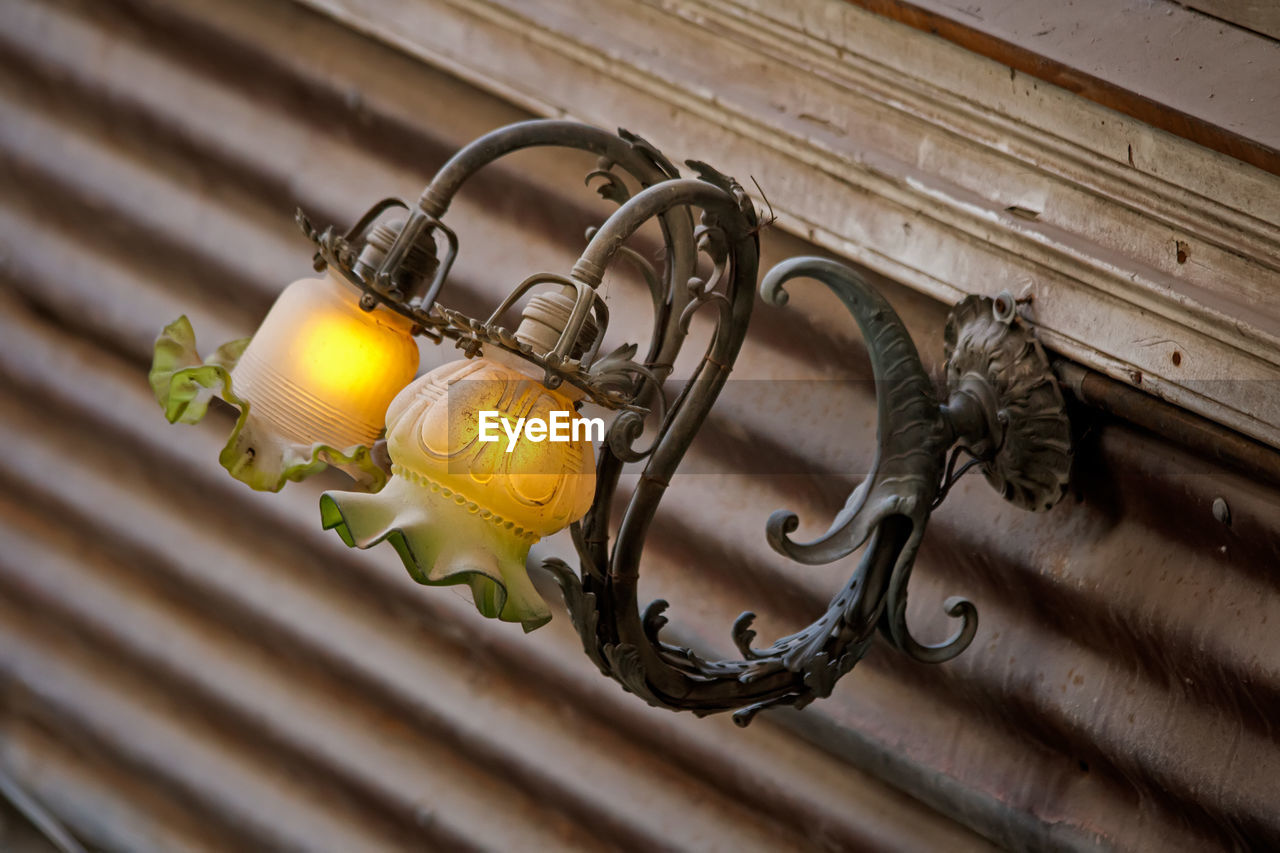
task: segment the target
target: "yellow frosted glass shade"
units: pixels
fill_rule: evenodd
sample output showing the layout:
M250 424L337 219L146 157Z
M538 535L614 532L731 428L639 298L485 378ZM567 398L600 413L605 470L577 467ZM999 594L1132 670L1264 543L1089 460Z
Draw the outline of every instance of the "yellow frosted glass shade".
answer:
M323 527L336 530L348 545L366 548L386 539L395 547L412 576L421 583L437 585L468 583L476 606L484 615L522 623L530 631L550 619L550 612L527 577L525 563L531 544L581 518L593 503L595 487L594 448L584 428L570 441L537 440L526 433L510 436L500 427L498 441L482 441L481 412L492 412L512 426L521 418L550 422L555 415L570 422L581 421L570 398L506 364L486 358L449 363L417 379L396 397L386 412L388 453L392 462L392 481L376 495L328 491L321 499Z
M583 516L591 504L595 486L593 445L585 440L561 442L527 440L523 435L512 444L499 427L499 441L480 441L480 412L493 411L512 424L519 418L549 420L553 411L568 412L575 421L579 418L569 397L506 365L486 358L453 362L433 370L403 390L387 408L388 450L394 468L463 496L503 524L534 541L559 530Z
M412 322L383 308L365 312L358 304L359 294L353 287L328 277L297 280L283 291L233 370L230 378L235 394L249 405L254 418L284 438L305 445L318 443L340 449L373 444L382 432L387 405L415 376L420 356L410 331Z

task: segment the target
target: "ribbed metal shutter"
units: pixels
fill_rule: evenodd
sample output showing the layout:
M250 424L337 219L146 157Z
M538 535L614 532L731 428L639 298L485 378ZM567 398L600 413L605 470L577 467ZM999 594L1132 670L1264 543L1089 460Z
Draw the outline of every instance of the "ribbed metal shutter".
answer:
M287 2L7 1L0 12L0 765L93 846L109 850L645 849L701 850L1063 848L1197 849L1280 844L1280 749L1272 726L1280 706L1280 491L1125 426L1077 412L1081 436L1072 497L1040 517L1007 507L977 479L964 481L931 525L914 583L911 620L926 637L948 630L938 604L950 593L971 596L983 620L973 648L953 663L929 668L879 648L826 699L801 712L767 713L748 729L651 709L595 672L563 612L536 634L480 619L458 592L416 587L388 549L352 553L318 527L317 494L338 477L261 496L227 477L215 460L231 419L221 413L195 428L166 425L145 384L151 343L163 324L186 311L206 347L250 332L284 284L308 273L309 248L291 221L297 204L319 221L345 223L382 195L413 196L452 150L488 129L527 117L520 110ZM670 495L646 551L647 592L671 599L674 635L708 649L728 651L728 626L742 609L759 611L762 637L812 619L849 565L816 569L789 565L767 551L762 525L770 510L788 506L817 526L839 506L875 438L862 347L831 299L802 288L786 311L760 310L731 389ZM476 180L449 214L464 246L445 301L478 313L530 271L569 269L588 227L608 212L579 186L591 159L529 154ZM945 307L884 281L932 365L939 364ZM621 331L644 331L643 299L620 278L609 293ZM766 262L812 249L789 237L766 233ZM1210 511L1219 496L1231 507L1229 526ZM429 350L427 367L455 355Z

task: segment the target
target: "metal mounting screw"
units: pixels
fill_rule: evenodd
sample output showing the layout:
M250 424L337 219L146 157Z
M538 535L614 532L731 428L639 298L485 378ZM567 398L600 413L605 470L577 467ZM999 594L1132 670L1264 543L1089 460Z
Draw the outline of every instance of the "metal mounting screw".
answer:
M1010 325L1016 317L1016 299L1010 291L1004 290L993 300L992 309L994 318L999 322L1005 325Z
M1221 523L1229 527L1231 524L1231 514L1229 506L1224 498L1220 497L1216 497L1212 503L1212 512L1215 519Z

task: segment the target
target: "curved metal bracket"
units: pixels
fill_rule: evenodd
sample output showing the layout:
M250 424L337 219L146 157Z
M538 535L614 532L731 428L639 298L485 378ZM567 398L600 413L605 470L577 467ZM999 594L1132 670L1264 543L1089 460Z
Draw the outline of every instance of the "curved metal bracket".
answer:
M978 452L991 482L1016 504L1044 510L1061 496L1071 448L1062 400L1042 349L1015 320L996 321L992 300L971 299L959 305L948 326L948 404L941 404L909 333L889 303L855 271L832 260L805 257L782 262L766 275L759 290L766 303L786 304L785 283L801 276L823 281L843 302L864 334L877 387L878 431L876 462L824 534L806 543L791 539L799 521L792 512L776 511L766 525L768 540L776 551L805 564L828 563L866 546L856 570L814 623L763 648L754 648L753 613L743 613L731 631L741 659L708 661L691 650L661 641L666 601L655 601L641 611L636 596L642 539L674 468L647 466L611 551L607 549L608 495L597 494L597 505L574 531L584 565L581 578L557 559L545 563L559 581L587 652L602 671L655 706L704 714L733 710L735 721L744 726L762 709L783 704L800 707L822 696L867 653L876 629L895 647L920 662L948 661L970 646L978 627L976 607L956 596L944 602L945 614L961 621L952 637L934 646L916 641L906 623L907 590L914 560L931 514L952 481L947 450ZM678 463L720 387L695 381L676 407L698 413L688 420L668 416L656 446L669 449L666 458ZM747 310L731 312L715 339L733 342L716 363L726 371L737 351ZM617 459L606 450L600 460L601 488L613 488ZM735 306L741 298L741 276L725 295ZM733 244L739 254L754 247L754 235ZM738 234L751 234L750 226L739 222Z
M779 510L765 524L771 547L801 564L829 563L863 549L859 564L822 614L803 629L757 649L751 613L743 613L731 628L740 659L711 661L661 639L666 601L639 607L638 588L644 541L664 493L729 376L746 333L753 305L759 257L757 212L740 184L703 163L689 162L697 179L680 178L675 166L641 138L562 121L539 121L504 127L472 143L450 160L424 192L371 283L351 271L352 246L328 231L318 237L303 217L299 221L320 247L321 256L373 300L416 319L424 333L457 339L470 356L482 345L497 345L545 367L549 382L569 381L620 412L599 452L593 506L571 530L581 565L579 574L559 560L548 560L588 655L604 673L655 706L704 714L731 711L743 726L764 708L785 704L800 707L831 692L835 683L865 655L877 629L891 644L919 662L948 661L970 645L978 627L976 607L963 598L948 599L943 610L960 623L951 638L934 646L916 641L906 623L907 592L914 561L931 513L951 488L957 455L967 452L1005 498L1028 509L1048 509L1064 493L1071 446L1061 394L1038 342L1018 321L1015 301L971 297L957 306L947 326L947 398L940 400L905 327L884 296L848 266L815 256L791 259L769 271L759 289L766 303L785 305L787 281L806 277L822 281L840 298L864 335L877 388L878 436L874 466L821 536L803 543L791 538L799 523L795 513ZM437 229L457 189L478 169L507 153L543 144L591 151L601 158L587 180L603 179L598 192L621 205L602 226L589 232L589 243L568 277L546 274L528 278L484 323L434 304L457 246L449 230L450 255L434 277L426 301L417 305L391 286L396 266L415 240ZM617 257L640 265L655 304L653 336L644 362L634 361L635 345L595 359L608 317L594 289ZM550 353L534 352L496 322L524 293L541 282L557 283L575 294L570 320ZM660 426L646 450L631 447L644 429L639 410L657 396L685 339L691 314L711 303L718 309L707 350L676 402L662 409ZM661 224L667 253L663 277L623 243L653 218ZM643 463L643 472L611 537L612 504L625 463ZM600 327L592 347L582 360L569 359L579 328L593 310ZM635 196L611 169L617 164L643 187ZM697 277L699 253L710 257L711 274ZM373 209L363 227L394 201Z

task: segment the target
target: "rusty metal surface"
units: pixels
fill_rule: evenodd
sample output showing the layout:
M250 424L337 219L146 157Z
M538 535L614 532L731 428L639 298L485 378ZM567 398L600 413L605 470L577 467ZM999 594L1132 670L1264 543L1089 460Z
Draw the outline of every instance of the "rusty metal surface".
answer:
M1280 703L1280 491L1137 429L1084 412L1072 495L1048 515L1024 514L969 477L934 517L917 570L909 619L926 636L946 595L970 596L983 617L973 648L955 662L932 668L879 647L824 701L801 712L766 713L749 729L650 709L593 670L563 612L536 634L478 619L464 599L414 585L389 552L352 553L317 526L318 482L262 496L229 479L215 462L228 417L183 430L164 424L144 378L155 331L184 310L209 342L248 333L284 283L307 273L308 249L291 222L295 205L344 222L370 197L413 194L460 143L523 113L287 3L8 2L0 15L0 763L87 842L108 850L355 849L870 849L1092 848L1195 850L1280 845L1280 747L1272 728ZM667 596L680 640L721 652L740 610L757 610L762 639L811 620L849 567L800 569L767 552L763 522L774 508L795 509L813 530L823 527L874 445L871 388L841 381L858 405L824 395L825 381L867 378L865 351L829 296L796 287L787 310L761 308L737 367L742 385L719 406L650 534L643 594ZM524 155L466 191L452 211L463 246L447 301L474 310L534 270L565 270L604 209L577 187L590 160ZM883 282L936 373L945 307ZM645 295L622 279L608 287L618 335L646 326ZM766 264L811 247L767 233ZM744 475L766 453L780 460L773 473ZM798 450L782 450L799 423L807 432ZM754 388L792 389L781 405ZM1214 517L1216 498L1230 506L1229 525ZM424 370L454 356L429 350Z

